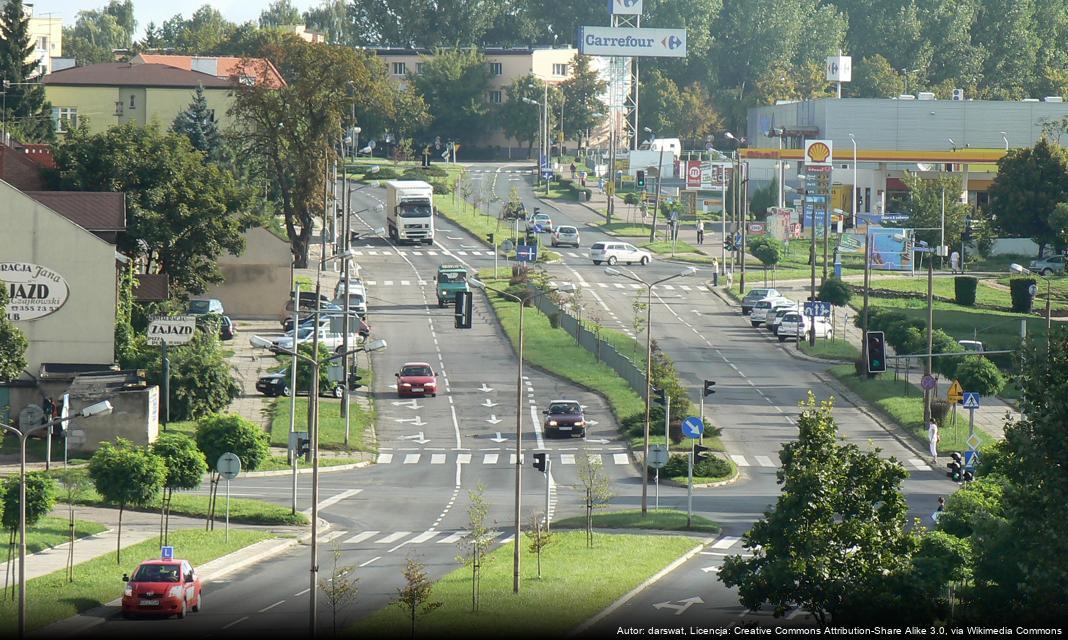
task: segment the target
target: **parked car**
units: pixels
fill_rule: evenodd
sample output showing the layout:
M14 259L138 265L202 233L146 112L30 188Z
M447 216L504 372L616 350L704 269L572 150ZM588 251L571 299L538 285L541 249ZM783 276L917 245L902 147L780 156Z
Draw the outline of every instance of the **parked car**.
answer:
M256 381L256 390L260 393L269 397L286 396L291 396L291 374L288 367L277 372L263 375ZM343 397L344 391L341 382L331 382L329 388L320 388L320 395L327 395L337 398ZM298 395L307 395L307 389L298 390Z
M348 302L346 303L344 296L339 296L332 301L332 304L338 305L343 310L347 310L356 314L361 318L365 317L367 313L367 307L365 294L361 293L350 293L348 297Z
M291 324L294 307L293 295L291 293L287 300L283 305L278 317L280 324L285 328L289 328L285 325ZM299 297L299 307L302 312L314 311L317 305L316 294L313 292L307 292L301 291ZM330 304L330 300L327 296L320 294L318 297L318 303L321 309Z
M219 336L221 340L226 341L231 340L234 338L237 331L236 327L232 320L227 316L220 316L220 332Z
M1053 255L1030 262L1030 270L1045 276L1059 274L1063 275L1065 272L1065 255Z
M554 231L551 242L551 246L556 247L563 245L573 246L576 248L580 247L580 238L579 233L576 227L564 225L558 228Z
M577 434L584 438L586 434L586 423L582 407L579 402L571 400L555 400L551 402L548 410L543 411L544 419L544 430L546 437L553 435L568 435Z
M783 342L789 339L805 338L810 334L811 319L801 313L795 311L785 314L780 323L777 335L779 341ZM818 315L815 319L815 327L816 337L829 338L833 333L833 327L827 318Z
M399 396L424 395L436 396L437 386L436 374L428 363L422 362L410 362L404 364L395 376L397 380L397 390Z
M124 617L130 617L137 614L185 617L187 611L199 612L202 607L202 586L200 577L188 561L176 559L146 561L139 564L132 576L123 574L123 580L126 584L121 601L121 612Z
M589 255L594 265L599 265L603 262L612 265L622 262L628 265L635 263L646 265L651 261L651 255L648 251L642 250L628 243L616 242L598 242L591 245Z
M535 213L526 221L526 231L534 231L535 226L540 226L543 232L552 232L553 228L551 217L545 213Z
M322 303L319 310L328 312L328 316L320 314L321 319L330 317L329 312L337 312L339 315L342 310L340 306L330 303ZM309 326L314 323L315 314L313 313L314 309L307 312L303 312L299 317L301 326ZM282 324L284 330L289 331L292 327L292 311L289 317L284 320Z
M773 317L773 309L777 306L794 305L793 301L780 297L770 297L758 301L753 305L750 320L752 326L756 327L765 322L768 318L770 311Z
M360 293L366 297L366 288L362 279L357 274L349 277L348 281L349 293ZM334 293L335 298L341 297L344 294L346 281L344 274L342 274L335 286Z
M202 330L218 330L218 336L220 340L226 341L234 339L237 330L235 324L228 316L215 314L196 315L196 328Z
M759 288L751 289L743 298L741 304L742 314L747 315L751 312L754 304L760 300L771 297L780 297L779 291L773 288Z
M212 298L195 298L188 301L187 312L190 315L197 315L216 314L221 315L225 313L223 305L220 300Z
M328 349L340 351L344 342L342 333L333 331L328 321L319 326L319 344ZM282 349L291 350L294 342L292 330L281 336L254 337L270 341L274 345ZM315 330L311 325L298 328L297 339L300 344L312 342ZM354 326L349 337L350 347L359 344L360 339L359 328ZM250 344L256 345L250 337Z
M765 320L765 325L773 334L777 334L783 317L788 313L798 310L798 304L783 304L775 307L773 317Z

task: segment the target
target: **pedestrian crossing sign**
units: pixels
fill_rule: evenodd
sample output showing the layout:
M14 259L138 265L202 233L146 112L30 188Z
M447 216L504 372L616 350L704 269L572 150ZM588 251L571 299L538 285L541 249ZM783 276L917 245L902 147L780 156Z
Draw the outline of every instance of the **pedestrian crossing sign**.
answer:
M963 407L967 409L978 409L980 406L980 395L976 392L964 392L963 397Z

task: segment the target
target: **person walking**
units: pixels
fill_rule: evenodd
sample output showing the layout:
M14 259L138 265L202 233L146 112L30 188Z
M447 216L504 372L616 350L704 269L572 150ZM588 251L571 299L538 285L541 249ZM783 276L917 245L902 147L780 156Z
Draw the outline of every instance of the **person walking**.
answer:
M932 464L937 465L938 461L937 462L938 443L940 439L938 426L932 417L928 424L929 451L932 459Z
M950 259L951 269L952 273L957 273L959 269L960 255L958 251L954 250L950 255Z
M704 222L702 219L698 219L697 224L697 244L702 246L704 235Z
M576 165L572 161L569 168L570 172L570 176L572 180L575 178L576 170Z
M937 524L938 520L943 514L945 507L945 498L941 496L938 499L936 511L931 516L932 520Z

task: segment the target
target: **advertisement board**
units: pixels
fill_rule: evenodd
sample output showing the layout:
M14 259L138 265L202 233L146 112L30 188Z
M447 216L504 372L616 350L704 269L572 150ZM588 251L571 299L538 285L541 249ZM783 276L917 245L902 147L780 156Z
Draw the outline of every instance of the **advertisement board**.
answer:
M49 315L59 310L67 300L70 292L66 280L58 273L47 267L31 263L19 262L0 262L0 286L4 287L8 295L6 314L9 320L16 321L35 320Z
M686 164L686 187L690 189L696 189L701 187L702 179L702 174L701 161L697 160L688 160Z
M596 26L582 26L578 32L578 49L581 54L615 57L639 56L644 57L668 57L683 58L687 56L686 29L627 28Z
M706 161L701 164L701 189L725 189L730 180L733 167L730 163L714 163Z
M192 340L196 327L196 318L192 316L155 316L150 319L148 330L148 344L157 346L163 343L170 345L177 345L184 344Z
M613 15L641 15L643 11L643 0L609 0L609 12Z
M803 160L806 167L817 166L822 166L831 167L833 162L832 155L833 144L831 140L805 140Z

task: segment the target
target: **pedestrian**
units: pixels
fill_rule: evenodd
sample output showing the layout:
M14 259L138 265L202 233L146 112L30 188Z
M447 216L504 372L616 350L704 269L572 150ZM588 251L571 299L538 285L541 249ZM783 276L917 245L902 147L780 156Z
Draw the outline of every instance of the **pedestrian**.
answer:
M941 496L938 499L938 504L936 510L932 515L932 520L937 523L939 519L943 514L945 506L945 498Z
M728 287L729 287L733 286L733 269L731 268L732 269L728 269L726 274L727 278Z
M576 166L572 161L569 168L572 181L575 177L576 171Z
M713 271L715 274L719 274L719 266L718 259L714 257L713 257L712 261Z
M938 443L940 439L938 426L932 417L928 424L929 451L932 458L932 464L937 465L938 461L937 459Z
M605 191L605 180L603 176L602 176L598 178L598 187L601 195L604 195Z
M697 244L702 246L704 235L704 221L698 218L697 225Z
M959 252L955 250L950 254L950 259L951 269L952 273L957 273L959 268L960 256Z

